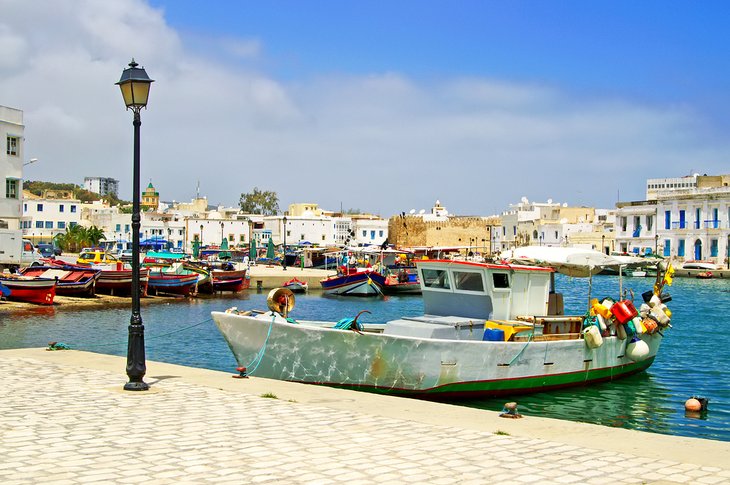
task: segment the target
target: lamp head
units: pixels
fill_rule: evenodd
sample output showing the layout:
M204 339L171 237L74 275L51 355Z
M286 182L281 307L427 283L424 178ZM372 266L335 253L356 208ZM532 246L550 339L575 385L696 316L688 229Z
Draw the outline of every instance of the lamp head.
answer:
M153 80L149 78L145 70L141 67L132 59L128 68L123 70L120 80L115 84L119 84L126 107L138 113L141 108L146 107L148 101L150 86Z

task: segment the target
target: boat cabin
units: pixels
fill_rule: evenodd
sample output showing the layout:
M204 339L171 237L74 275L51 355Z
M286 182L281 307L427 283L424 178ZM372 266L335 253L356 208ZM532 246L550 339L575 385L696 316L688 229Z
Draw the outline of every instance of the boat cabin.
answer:
M517 265L493 264L445 260L417 261L417 266L423 294L424 310L425 315L456 316L486 320L516 320L518 315L544 315L561 313L557 308L549 312L553 270L549 268Z

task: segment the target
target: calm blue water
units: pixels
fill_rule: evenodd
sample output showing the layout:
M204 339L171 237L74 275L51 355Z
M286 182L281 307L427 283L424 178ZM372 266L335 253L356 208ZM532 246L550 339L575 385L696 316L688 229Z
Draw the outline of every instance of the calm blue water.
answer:
M623 380L596 386L514 397L522 414L586 422L660 433L730 441L730 377L727 370L730 357L730 280L701 280L677 278L669 289L673 299L668 305L673 312L672 329L667 331L658 357L649 371ZM142 315L146 329L147 359L232 372L237 365L225 342L210 319L210 310L221 310L231 307L265 309L266 294L253 291L234 296L203 298L193 300L143 306ZM0 309L0 348L45 347L49 341L62 341L77 349L126 356L127 331L130 315L129 306L74 311L57 308L38 308L14 313ZM373 313L360 318L365 322L381 322L401 316L423 314L421 297L391 297L386 300L327 297L314 293L298 296L293 316L299 319L337 320L366 309ZM586 303L587 280L557 276L557 285L564 293L566 313L582 313ZM618 277L600 276L593 280L593 297L618 296ZM699 418L685 416L683 403L694 394L709 398L709 411ZM652 278L624 278L624 286L634 290L638 307L641 293L651 288ZM468 401L460 404L499 411L508 397L496 400Z

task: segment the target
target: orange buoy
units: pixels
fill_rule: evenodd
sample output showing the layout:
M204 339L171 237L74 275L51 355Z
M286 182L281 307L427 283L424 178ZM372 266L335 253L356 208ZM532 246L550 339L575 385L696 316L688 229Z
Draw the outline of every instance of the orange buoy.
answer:
M699 400L698 400L694 398L689 398L685 403L685 410L688 411L698 412L702 410L702 405Z

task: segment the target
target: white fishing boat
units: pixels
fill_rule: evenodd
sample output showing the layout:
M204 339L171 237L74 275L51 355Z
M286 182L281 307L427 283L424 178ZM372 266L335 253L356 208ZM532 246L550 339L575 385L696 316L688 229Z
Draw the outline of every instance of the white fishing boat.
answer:
M683 262L682 269L687 270L699 270L710 271L719 269L718 265L710 261L694 260L690 261Z
M240 311L236 309L211 313L214 321L224 336L244 373L262 377L386 393L439 399L534 392L611 380L645 370L652 364L659 348L668 319L660 325L639 324L628 310L631 302L617 301L616 317L603 321L599 330L594 321L585 327L584 316L562 316L562 297L553 291L554 269L544 267L437 260L417 261L425 314L417 317L406 317L380 324L364 324L355 317L334 322L296 321L293 312L293 295L282 288L269 294L269 311ZM660 294L662 285L657 284L654 291Z

